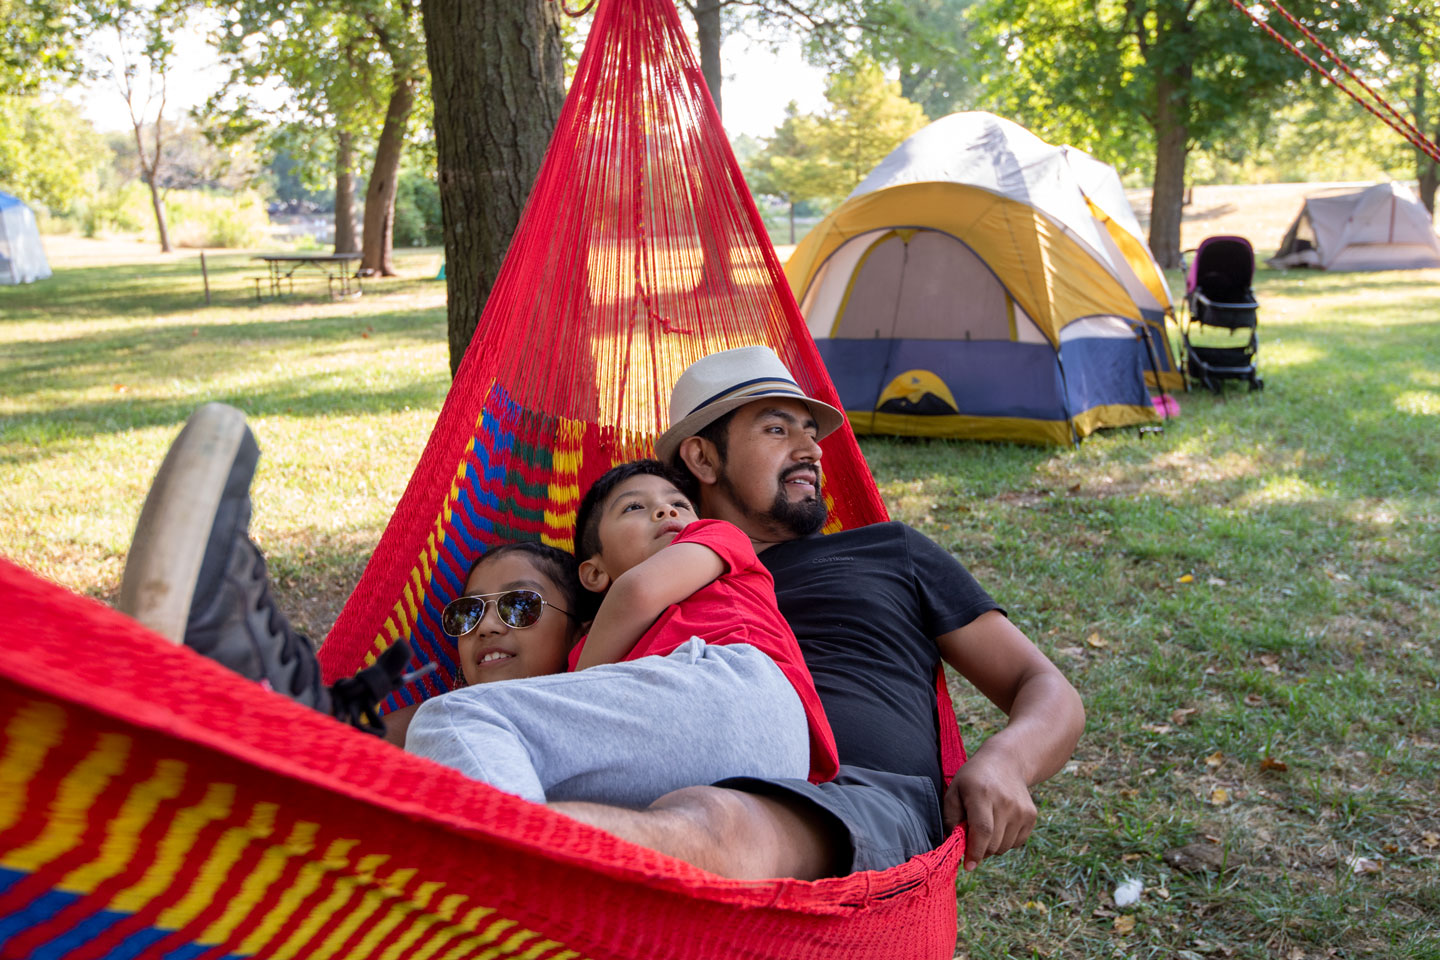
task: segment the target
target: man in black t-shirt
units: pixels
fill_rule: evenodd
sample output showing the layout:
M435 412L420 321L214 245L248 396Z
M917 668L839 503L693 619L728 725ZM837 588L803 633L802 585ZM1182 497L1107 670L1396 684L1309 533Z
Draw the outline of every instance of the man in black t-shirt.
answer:
M892 866L937 845L956 822L967 822L966 868L1025 842L1037 817L1028 789L1056 772L1072 754L1084 724L1084 710L1075 689L1013 624L957 560L922 535L899 523L878 524L820 537L827 511L820 490L818 440L843 424L843 413L805 395L776 356L766 348L750 347L709 355L686 369L671 395L671 427L656 443L657 455L689 472L701 515L730 521L746 532L775 580L780 609L795 631L835 735L842 771L832 782L738 779L678 790L639 812L587 803L555 803L555 808L617 835L729 877L814 877ZM934 673L943 659L1008 714L1009 723L974 752L945 788Z

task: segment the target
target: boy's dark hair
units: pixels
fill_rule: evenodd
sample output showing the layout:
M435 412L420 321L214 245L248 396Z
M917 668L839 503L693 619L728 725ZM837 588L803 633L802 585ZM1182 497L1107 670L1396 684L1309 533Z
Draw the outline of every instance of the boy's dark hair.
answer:
M579 578L579 564L576 557L558 548L537 541L521 541L493 547L474 561L467 572L465 583L482 563L512 552L521 553L532 559L536 567L550 579L561 590L562 596L552 601L574 616L577 622L582 623L593 619L595 606L588 591L582 589Z
M643 459L614 466L594 482L587 491L577 511L575 532L576 558L589 559L601 552L599 532L601 515L605 505L616 488L633 477L647 475L659 477L673 484L688 498L694 500L687 486L693 485L693 477L682 475L654 459Z
M694 435L711 442L716 447L720 460L724 461L728 454L728 435L729 425L740 408L736 407L695 432ZM672 480L698 510L700 486L698 481L690 471L688 466L676 451L672 458L673 462L671 466Z

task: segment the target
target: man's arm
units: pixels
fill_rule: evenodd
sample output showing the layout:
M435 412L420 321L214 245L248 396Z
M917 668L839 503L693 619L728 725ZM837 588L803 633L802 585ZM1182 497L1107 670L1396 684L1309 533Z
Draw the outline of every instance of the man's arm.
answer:
M967 824L966 870L974 869L980 861L1024 843L1036 822L1036 810L1028 789L1058 772L1073 753L1085 724L1083 702L1071 684L1031 641L999 611L989 611L970 623L936 639L943 659L1010 717L1006 727L986 740L961 768L947 791L943 810L947 828L964 819Z
M661 614L671 605L682 601L726 572L726 564L714 550L699 543L683 542L668 546L618 577L607 592L589 632L576 669L622 660Z

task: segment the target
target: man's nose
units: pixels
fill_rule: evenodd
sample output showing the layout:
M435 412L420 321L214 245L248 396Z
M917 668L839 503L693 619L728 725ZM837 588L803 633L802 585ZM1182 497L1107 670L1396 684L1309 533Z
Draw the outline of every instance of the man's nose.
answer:
M823 451L816 439L808 434L803 434L803 441L798 444L792 455L798 460L818 463L822 456Z

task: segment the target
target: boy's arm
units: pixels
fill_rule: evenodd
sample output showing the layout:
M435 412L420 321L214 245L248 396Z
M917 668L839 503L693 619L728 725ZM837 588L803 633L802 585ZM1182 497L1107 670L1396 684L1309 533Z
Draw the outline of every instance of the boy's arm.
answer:
M726 572L726 564L714 550L699 543L684 542L670 545L618 577L606 593L587 637L576 669L622 660L660 615L671 605L682 601Z
M947 791L943 808L947 828L963 819L967 824L966 870L973 869L982 860L1024 843L1036 821L1036 810L1028 789L1058 772L1073 753L1085 724L1085 712L1079 695L1059 670L999 611L989 611L963 627L936 639L942 658L1009 716L1007 727L991 736L962 766Z

